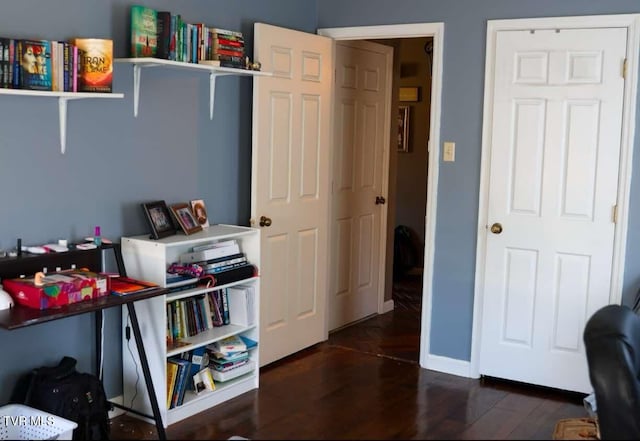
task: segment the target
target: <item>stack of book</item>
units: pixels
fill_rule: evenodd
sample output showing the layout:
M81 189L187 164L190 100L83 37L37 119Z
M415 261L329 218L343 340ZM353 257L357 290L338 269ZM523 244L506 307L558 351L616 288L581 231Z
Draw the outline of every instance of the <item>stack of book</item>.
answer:
M212 52L211 59L220 61L220 66L226 67L241 68L246 68L244 38L241 32L217 28L210 28L210 37Z
M256 342L244 336L234 335L215 342L207 346L210 361L209 365L214 379L218 381L226 381L247 372L251 369L252 362L249 356L249 351L257 346Z
M239 245L236 240L228 240L193 247L192 251L182 254L179 259L182 264L196 264L203 268L205 274L213 275L216 280L216 285L224 284L256 276L257 269L247 261L245 254L241 250Z
M147 6L133 5L131 9L131 57L152 57L176 61L246 69L244 42L242 32L234 31L209 26L203 23L187 23L180 14L176 14L169 11L160 11Z
M0 88L71 92L112 92L113 60L113 41L109 39L89 38L74 38L67 41L60 41L37 39L19 39L0 37Z

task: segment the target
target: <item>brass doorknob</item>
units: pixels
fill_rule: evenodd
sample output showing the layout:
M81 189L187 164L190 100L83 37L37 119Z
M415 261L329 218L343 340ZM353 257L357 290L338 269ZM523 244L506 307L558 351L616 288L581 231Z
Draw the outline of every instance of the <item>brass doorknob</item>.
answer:
M491 225L490 231L494 234L499 234L503 231L502 226L500 223L493 223L495 224Z
M265 216L261 216L260 219L259 225L262 227L268 227L272 224L272 220L269 218Z

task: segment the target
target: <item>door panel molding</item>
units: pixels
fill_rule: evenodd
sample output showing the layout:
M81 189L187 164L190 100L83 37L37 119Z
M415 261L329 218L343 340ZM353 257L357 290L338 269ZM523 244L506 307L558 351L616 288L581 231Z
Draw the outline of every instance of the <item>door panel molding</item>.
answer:
M627 29L627 69L624 88L621 145L618 185L618 218L615 230L610 297L610 303L621 303L628 224L628 216L635 121L638 72L638 55L640 48L640 14L613 15L502 20L489 20L487 26L485 77L482 138L481 171L479 194L474 306L471 350L470 377L479 378L480 335L481 335L484 276L486 265L485 259L488 230L488 209L492 124L494 88L496 45L498 31L515 30L597 28L606 28L619 27Z

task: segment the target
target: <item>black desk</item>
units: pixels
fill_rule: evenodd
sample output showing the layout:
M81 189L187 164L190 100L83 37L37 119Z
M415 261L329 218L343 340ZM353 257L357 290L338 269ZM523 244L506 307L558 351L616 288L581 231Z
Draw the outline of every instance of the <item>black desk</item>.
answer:
M98 371L102 363L102 309L127 305L133 332L153 412L153 417L115 403L110 403L119 408L150 418L154 419L159 439L166 440L166 434L162 422L145 352L135 308L135 302L168 293L168 289L159 288L155 290L124 296L108 295L97 299L87 300L54 309L39 310L16 304L12 309L0 310L0 327L9 330L13 330L90 312L95 312L96 342L96 364ZM67 269L73 265L77 268L87 268L96 272L103 272L103 251L113 250L119 274L125 276L126 272L118 244L104 245L94 250L76 250L60 253L52 253L40 255L26 255L18 257L0 258L0 279L16 278L22 275L30 276L46 267L52 273L56 268Z

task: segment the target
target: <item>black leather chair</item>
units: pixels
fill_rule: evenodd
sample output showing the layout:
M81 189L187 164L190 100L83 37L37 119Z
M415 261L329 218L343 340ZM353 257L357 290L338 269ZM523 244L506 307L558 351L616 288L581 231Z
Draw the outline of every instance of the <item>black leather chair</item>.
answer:
M640 440L640 317L628 307L619 305L608 305L597 311L587 322L583 335L591 383L594 390L600 435L602 440L615 439L622 440L631 439Z

